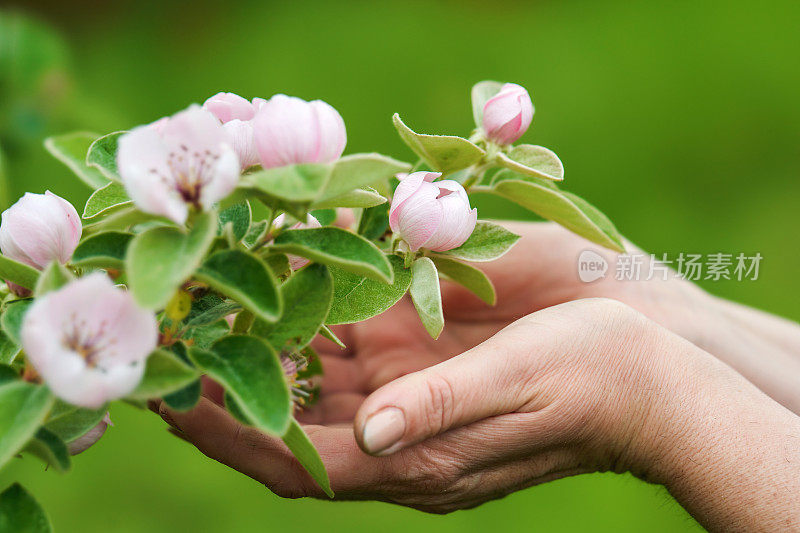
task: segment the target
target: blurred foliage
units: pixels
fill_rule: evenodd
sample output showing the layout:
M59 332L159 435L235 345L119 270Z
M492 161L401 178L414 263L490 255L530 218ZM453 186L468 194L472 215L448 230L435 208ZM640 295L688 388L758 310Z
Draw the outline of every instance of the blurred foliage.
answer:
M751 2L503 1L305 2L166 2L60 3L35 0L20 7L26 14L0 12L0 137L10 183L0 185L0 205L25 192L50 188L80 205L90 192L40 148L43 135L78 129L107 132L150 121L225 89L251 98L281 92L328 101L340 111L348 125L348 152L376 150L409 160L411 156L397 137L389 117L397 111L421 132L468 134L471 124L469 89L476 80L493 79L519 82L530 90L538 111L525 141L552 147L566 163L566 187L600 206L630 240L655 253L760 252L764 257L759 281L703 283L714 293L799 320L797 267L800 253L792 228L797 228L800 203L800 71L797 67L799 2L783 0L752 6ZM0 486L19 478L47 508L58 531L107 531L112 523L114 532L231 531L298 528L331 531L384 530L484 531L490 528L521 526L543 531L677 531L699 527L659 488L613 474L581 476L530 489L471 511L438 518L384 504L278 500L257 483L200 456L193 448L168 435L159 419L121 407L102 445L76 458L76 469L66 477L43 471L35 461L21 460L0 476ZM519 216L520 211L507 204L478 202L483 216Z

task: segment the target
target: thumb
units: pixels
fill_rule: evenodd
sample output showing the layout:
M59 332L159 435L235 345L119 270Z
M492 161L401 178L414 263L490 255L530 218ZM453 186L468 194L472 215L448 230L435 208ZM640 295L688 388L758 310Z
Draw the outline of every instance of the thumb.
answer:
M356 439L363 450L374 455L387 455L441 433L489 417L515 411L529 402L532 392L527 390L530 380L525 377L531 375L530 349L521 349L531 345L531 326L523 320L509 326L478 346L453 358L432 367L404 376L385 385L370 395L361 406L356 416L354 428Z

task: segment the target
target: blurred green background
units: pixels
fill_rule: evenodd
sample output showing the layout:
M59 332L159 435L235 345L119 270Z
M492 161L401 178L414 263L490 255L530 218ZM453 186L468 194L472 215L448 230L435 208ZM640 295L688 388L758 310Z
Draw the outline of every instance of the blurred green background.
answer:
M390 115L397 110L417 131L468 134L471 127L469 88L481 78L515 81L529 88L538 111L531 131L522 139L553 148L566 164L567 187L600 206L632 241L655 253L760 252L764 257L759 281L706 283L712 292L798 320L800 246L796 233L800 216L800 31L800 4L794 0L753 2L462 1L346 2L88 2L27 2L0 12L0 143L6 182L0 183L0 205L6 206L24 192L51 189L81 206L90 192L41 148L45 136L78 128L103 133L154 120L224 89L249 97L285 92L308 99L323 98L340 110L348 126L348 152L378 151L411 160L391 125ZM58 532L101 531L129 532L310 530L323 531L479 531L519 527L544 531L679 531L699 528L662 489L613 474L576 477L533 488L480 508L439 518L384 504L280 500L259 484L205 458L188 445L168 435L159 418L122 406L111 412L116 425L98 446L76 458L74 472L64 476L45 471L35 459L18 460L0 476L0 487L19 478L46 507ZM503 218L520 212L495 203L481 212Z

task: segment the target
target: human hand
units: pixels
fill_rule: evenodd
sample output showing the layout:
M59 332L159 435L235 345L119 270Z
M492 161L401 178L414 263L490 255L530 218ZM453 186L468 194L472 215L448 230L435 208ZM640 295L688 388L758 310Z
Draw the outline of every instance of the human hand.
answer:
M800 453L799 442L772 442L768 437L799 432L797 419L713 357L619 303L600 299L579 301L547 309L517 321L475 348L427 369L396 379L369 396L358 411L354 429L319 426L305 428L323 458L338 498L385 500L432 512L444 512L471 507L531 485L574 474L595 471L631 471L648 480L666 484L701 521L747 520L740 512L720 511L697 496L704 491L715 491L714 502L731 502L741 493L752 494L765 490L797 495L796 471L766 488L755 471L747 480L740 479L742 453L758 444L763 471L779 472L787 467L785 453ZM280 441L240 425L211 400L205 399L192 413L176 413L160 408L167 421L206 454L255 478L283 497L322 496L320 491ZM787 506L782 518L799 519ZM359 445L378 457L362 454ZM756 421L759 432L751 432Z

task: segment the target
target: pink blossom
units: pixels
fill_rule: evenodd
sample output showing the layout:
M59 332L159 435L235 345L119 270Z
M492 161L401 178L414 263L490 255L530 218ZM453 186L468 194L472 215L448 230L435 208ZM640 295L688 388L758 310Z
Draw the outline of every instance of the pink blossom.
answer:
M233 93L220 92L206 100L203 105L203 108L213 114L219 120L224 123L234 120L238 120L247 121L253 118L255 112L255 108L253 104L244 98Z
M442 174L431 172L416 172L411 174L397 176L401 181L394 193L389 213L390 226L393 232L404 240L412 252L424 247L434 251L445 251L458 247L468 239L475 227L477 220L477 210L470 208L469 199L465 190L458 182L451 180L433 181Z
M499 92L485 103L483 110L483 128L488 139L498 144L503 145L511 144L521 137L527 130L532 120L534 109L528 92L519 85L511 83L505 83Z
M263 168L269 168L302 163L327 163L340 158L346 144L346 132L343 119L335 109L325 102L318 100L307 102L299 98L279 94L266 101L260 100L253 103L258 109L253 122L255 142Z
M120 175L127 192L138 208L144 212L163 216L179 224L185 223L190 208L207 209L230 194L237 185L240 174L240 165L236 154L230 143L230 136L212 114L195 105L172 116L166 122L162 119L153 124L135 128L119 139L117 159Z
M244 121L235 119L223 124L223 127L229 136L229 141L237 155L243 170L252 166L260 164L260 158L255 143L253 126L252 121Z
M116 287L104 273L96 272L72 282L58 290L37 298L25 315L21 332L22 345L30 362L56 396L74 405L95 409L109 401L123 397L134 390L142 378L147 357L157 347L158 329L154 315L137 306L131 294Z

